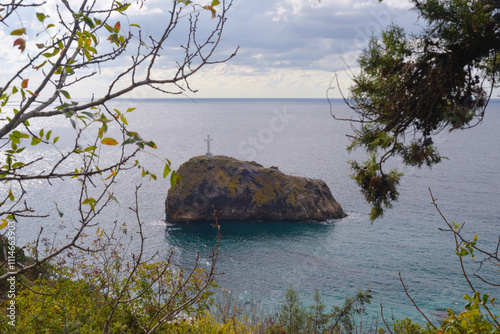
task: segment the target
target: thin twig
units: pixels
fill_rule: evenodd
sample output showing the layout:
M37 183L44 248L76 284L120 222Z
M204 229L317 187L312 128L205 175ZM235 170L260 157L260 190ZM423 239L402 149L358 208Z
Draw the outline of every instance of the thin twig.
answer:
M381 316L384 323L386 327L390 334L393 334L390 328L385 319L383 312L383 306L384 305L380 304L381 312Z
M437 331L438 331L438 329L427 317L424 312L422 312L414 300L408 292L407 288L406 287L402 278L401 273L399 273L399 277L405 292L409 299L411 300L415 307L419 312L433 328Z

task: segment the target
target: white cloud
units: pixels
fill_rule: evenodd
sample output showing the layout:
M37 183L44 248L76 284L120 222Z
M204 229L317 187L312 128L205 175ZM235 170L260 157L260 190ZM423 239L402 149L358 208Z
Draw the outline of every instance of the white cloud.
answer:
M146 16L160 14L165 14L165 10L166 5L164 0L150 0L140 3L136 3L132 2L133 5L128 9L128 15L132 17L137 16ZM170 5L170 2L167 3Z
M192 88L200 90L197 94L188 94L188 96L195 98L206 98L215 97L230 98L234 97L247 98L285 98L289 97L300 98L321 98L325 97L326 91L336 72L315 70L280 68L269 68L265 71L260 70L256 70L252 67L232 65L230 64L220 64L214 67L206 68L201 72L190 80ZM347 76L340 72L343 78ZM255 72L259 72L258 76ZM343 88L346 90L347 86Z
M387 0L383 1L385 2L387 6L399 9L410 9L414 6L413 5L409 0Z
M238 55L227 64L219 65L203 71L194 79L201 94L213 96L238 97L267 97L306 96L325 96L322 87L330 82L333 71L343 72L345 63L354 68L360 51L366 46L371 34L377 35L392 22L411 29L417 20L416 14L407 10L412 6L408 0L385 0L380 4L375 0L281 0L267 1L235 0L233 8L228 12L228 19L220 46L215 55L216 59L223 59L232 53L237 46L241 47ZM134 0L130 9L130 23L138 23L143 29L143 36L159 34L166 24L166 17L171 1L157 0L146 0L142 9ZM0 32L0 56L4 61L4 66L0 69L0 73L5 73L5 64L13 69L19 62L19 53L13 52L7 30L4 26ZM166 71L170 68L166 60L172 61L172 50L185 42L185 29L182 32L172 35L167 46L163 51L165 62L161 68ZM203 20L197 28L200 33L208 33L216 20L210 20L210 13L202 13ZM62 4L57 0L48 0L47 4L39 10L56 18L55 8L49 5ZM124 62L114 61L103 72L102 79L118 67L123 66ZM112 0L98 1L99 6L106 6ZM81 1L71 0L71 4ZM125 19L121 19L123 27Z

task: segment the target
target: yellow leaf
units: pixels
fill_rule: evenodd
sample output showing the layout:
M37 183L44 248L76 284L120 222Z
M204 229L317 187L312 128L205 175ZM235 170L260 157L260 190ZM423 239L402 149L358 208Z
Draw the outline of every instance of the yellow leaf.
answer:
M0 229L2 229L6 227L8 223L5 219L2 219L2 222L4 223L0 224Z
M117 145L118 143L115 139L108 137L103 139L102 139L101 143L105 145Z
M24 28L20 28L22 29L18 29L11 32L10 35L15 36L20 36L26 34L26 29Z

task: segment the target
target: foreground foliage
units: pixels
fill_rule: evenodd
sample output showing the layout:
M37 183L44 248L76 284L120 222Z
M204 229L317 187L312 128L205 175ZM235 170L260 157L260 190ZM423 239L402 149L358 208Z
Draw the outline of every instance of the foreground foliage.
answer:
M146 258L143 252L144 242L141 222L137 230L128 232L127 226L122 226L108 236L101 236L92 241L101 250L97 252L74 251L45 262L38 277L17 281L16 312L16 322L14 326L8 317L0 318L0 327L4 333L71 333L75 332L94 333L161 333L181 324L179 319L206 317L206 312L213 301L212 297L215 286L213 272L218 248L217 244L211 257L212 262L207 269L202 269L197 261L192 269L187 270L176 265L172 260L173 252L164 261L154 261L157 256ZM141 250L132 256L127 256L126 241L131 242L125 237L130 233L139 234L141 241ZM3 294L2 306L8 305L10 297ZM26 262L31 262L35 259L26 257ZM38 248L31 247L32 252Z
M115 98L124 97L141 87L168 94L178 94L196 91L188 85L188 79L204 67L231 58L234 54L222 60L211 60L220 40L230 2L214 0L210 5L202 6L189 1L172 1L162 26L157 26L152 35L144 35L145 30L130 21L128 14L134 10L140 12L144 1L122 2L112 0L100 1L87 1L40 2L25 0L0 3L0 21L4 35L9 37L2 41L2 48L15 61L4 69L0 85L0 168L0 234L5 236L29 227L32 218L41 224L36 245L40 245L47 237L44 223L50 226L65 225L66 218L76 221L76 227L69 232L64 244L48 248L48 253L37 252L34 263L4 271L0 280L20 275L64 253L77 249L93 252L100 250L79 245L80 239L91 232L104 210L120 199L112 192L118 176L125 170L138 169L141 176L157 180L157 172L151 171L139 161L139 154L148 153L162 162L164 179L170 176L171 186L180 180L168 159L152 154L157 144L132 130L127 117L136 109L132 105L120 110L109 105ZM37 201L40 196L52 196L49 189L58 186L74 190L72 197L61 199L58 204L54 198ZM183 38L171 45L170 36L178 29ZM210 22L208 31L201 31L197 25L204 19ZM35 192L35 181L47 188L41 194ZM72 97L82 91L89 91L87 98L79 99ZM177 48L180 52L168 54L169 58L163 58L166 49ZM91 91L96 84L104 84L104 88ZM60 124L66 124L68 131L61 131ZM100 69L111 64L106 74ZM172 66L172 71L159 70ZM7 253L8 248L4 245L2 252ZM15 235L10 236L14 247ZM3 262L0 267L9 269Z
M116 98L134 98L131 94L141 87L169 95L196 91L188 83L189 78L206 66L226 61L235 54L218 60L213 58L220 41L231 2L214 0L203 5L183 0L168 1L164 19L157 27L142 27L132 21L131 12L140 13L145 1L122 2L113 0L44 1L14 0L0 3L1 47L6 56L0 84L0 250L2 260L0 264L1 307L8 317L2 317L2 332L34 333L38 332L55 333L81 332L94 333L138 332L151 333L165 330L179 314L204 313L211 293L217 250L216 246L208 267L202 271L197 259L192 269L180 268L172 261L172 254L150 254L144 251L144 236L139 211L139 186L136 186L135 203L122 203L114 190L119 177L128 182L130 176L123 171L134 169L149 180L156 180L158 172L151 171L140 160L140 155L146 153L162 162L160 174L174 185L180 180L167 158L152 154L157 147L154 141L134 131L129 116L136 109L129 105L120 110L110 105ZM132 212L131 227L112 221L102 221L103 212L118 204L130 206ZM34 242L19 249L15 235L36 228ZM61 188L67 190L64 198L55 199ZM22 257L26 250L31 254L29 260ZM127 235L135 238L133 245ZM89 243L87 236L95 236ZM199 29L202 20L205 28Z
M314 303L307 308L302 305L298 294L291 286L285 294L285 299L279 309L278 317L276 323L270 329L270 333L341 333L370 332L374 331L374 324L368 328L363 328L362 322L356 320L366 314L366 305L371 302L372 296L370 290L360 291L352 298L346 298L343 306L333 306L331 311L327 311L327 307L324 303L318 290L316 290L314 297Z

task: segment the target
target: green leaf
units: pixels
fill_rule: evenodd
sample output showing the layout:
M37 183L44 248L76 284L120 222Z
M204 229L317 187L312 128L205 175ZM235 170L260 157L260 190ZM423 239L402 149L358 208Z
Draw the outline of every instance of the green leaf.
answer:
M12 136L11 138L13 141L13 138L20 138L22 137L22 133L16 130L12 132L10 136Z
M35 70L37 70L44 66L47 62L48 61L45 61L43 62L39 65L34 67Z
M45 20L46 16L45 14L41 13L36 13L36 16L39 21L42 22Z
M12 165L12 169L16 169L21 167L25 165L23 162L17 162Z
M212 7L214 7L220 4L220 1L216 0L213 0L211 6Z
M93 151L98 147L94 146L90 146L86 148L85 147L84 152L89 152Z
M55 137L53 141L53 144L56 144L59 139L59 137Z
M118 204L121 204L117 199L115 196L111 195L110 194L109 198L114 201Z
M88 117L90 119L95 119L95 114L92 114L94 113L83 111L85 112L81 112Z
M129 3L123 4L117 1L116 2L117 6L118 4L118 8L116 8L116 12L117 10L119 13L124 15L124 12L130 7L131 3Z
M93 29L95 26L93 21L87 16L83 16L82 19L89 27Z
M83 205L87 204L91 207L92 211L95 211L95 204L98 202L93 198L89 198L85 199L82 203Z
M105 24L104 26L108 32L112 33L113 31L113 27L109 26L111 25Z
M39 144L41 141L41 139L39 138L33 137L31 144L32 145L34 146Z
M134 143L132 142L134 141L130 138L126 139L122 144L122 146L126 145Z
M85 49L84 50L84 54L88 61L90 62L92 59L92 57L89 51Z
M52 57L58 54L61 51L58 48L54 48L53 52L52 53L48 52L41 54L44 56L48 58Z
M169 164L165 164L164 170L163 173L163 177L166 178L171 171L170 165Z
M152 141L148 141L150 142L145 142L146 145L154 149L158 148L157 147L155 143Z
M102 144L107 145L117 145L118 143L115 139L108 137L107 137L101 140L101 142Z
M174 187L178 182L182 181L182 177L174 171L172 171L171 176L170 184L171 182L171 187Z
M7 104L9 100L9 96L6 96L1 103L1 105L2 107L6 105Z
M58 207L58 205L55 201L54 203L56 207L56 209L58 213L61 218L65 215L64 214Z
M489 295L488 294L484 294L483 297L482 304L485 305L486 305L489 299Z
M63 94L66 99L71 99L70 95L67 91L63 90L60 90L61 94Z

